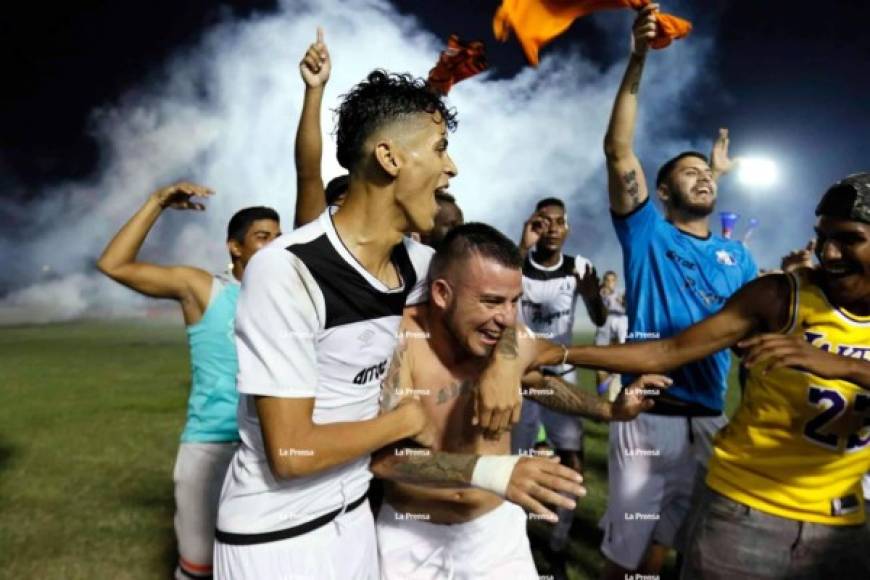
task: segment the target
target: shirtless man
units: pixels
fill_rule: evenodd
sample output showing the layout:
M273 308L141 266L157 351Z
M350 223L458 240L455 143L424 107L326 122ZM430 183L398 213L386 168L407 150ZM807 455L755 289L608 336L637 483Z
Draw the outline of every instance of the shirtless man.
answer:
M419 396L435 429L432 449L411 448L401 445L384 450L373 460L372 469L377 476L387 477L385 501L376 523L383 579L441 578L538 578L526 534L526 516L519 507L502 500L530 505L545 519L554 520L556 515L535 500L573 509L575 503L551 490L533 484L522 488L507 483L511 476L535 463L534 458L510 455L510 433L489 440L472 426L474 386L498 340L501 353L519 359L524 368L530 367L541 342L522 326L515 330L518 302L522 292L522 259L514 243L490 226L473 222L451 230L433 260L430 271L430 303L416 307L412 316L404 323L403 338L384 386L385 407L392 407L395 396ZM629 420L653 404L637 394L640 389L630 389L613 404L569 387L559 379L531 371L523 378L524 395L559 410L605 420ZM425 487L408 483L426 470L464 471L478 489ZM645 376L637 383L662 388L669 383L665 377ZM554 457L552 468L559 468Z

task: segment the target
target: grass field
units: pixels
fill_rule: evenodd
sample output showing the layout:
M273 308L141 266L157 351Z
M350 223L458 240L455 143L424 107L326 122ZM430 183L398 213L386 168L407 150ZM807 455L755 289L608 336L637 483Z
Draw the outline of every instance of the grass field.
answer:
M171 477L179 435L183 426L188 385L188 360L183 326L164 322L81 322L55 325L3 328L0 338L0 579L169 579L176 558L172 517L174 508ZM596 525L606 503L607 426L587 421L587 498L579 504L569 548L569 574L576 579L596 578L602 562L597 548L601 537ZM544 525L534 521L529 530L534 539L545 537ZM537 552L540 574L549 574L547 559ZM591 372L583 372L583 385L591 390L594 379ZM737 396L732 377L728 408L733 408Z

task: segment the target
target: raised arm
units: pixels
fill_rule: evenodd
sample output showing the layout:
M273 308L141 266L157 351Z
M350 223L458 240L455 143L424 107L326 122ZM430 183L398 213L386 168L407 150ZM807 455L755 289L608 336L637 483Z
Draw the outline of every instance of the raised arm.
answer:
M784 275L771 275L754 280L739 290L718 313L692 326L675 336L667 339L604 347L574 346L567 349L567 357L562 346L538 339L539 348L535 365L547 365L558 364L564 358L572 364L592 368L628 373L664 373L734 345L739 341L757 332L778 332L787 324L789 309L790 283Z
M534 247L540 238L543 232L547 227L548 218L535 211L524 224L520 240L519 246L520 253L523 259L527 256L528 252Z
M206 208L202 203L194 201L192 197L209 197L213 192L208 188L188 182L181 182L160 189L151 194L143 205L110 241L97 263L98 269L114 280L140 293L157 298L172 298L180 301L188 324L195 322L206 308L211 289L212 278L209 273L197 268L182 266L164 266L138 261L137 256L145 239L165 208L170 207L177 209L202 211Z
M720 177L730 172L737 166L739 159L729 157L729 151L730 141L728 128L720 128L717 137L714 142L710 157L710 165L713 179L718 181Z
M655 37L655 12L659 6L655 4L649 4L640 11L633 27L633 47L626 70L617 94L604 142L604 146L608 175L608 187L611 210L618 215L626 215L648 198L647 183L641 166L633 149L633 144L638 104L638 94L649 41Z
M324 186L321 173L322 141L320 118L324 89L331 71L331 62L327 48L323 38L323 29L317 28L317 41L309 47L300 64L300 73L305 84L305 90L301 116L295 139L295 159L297 179L297 190L294 226L299 227L316 219L326 208Z

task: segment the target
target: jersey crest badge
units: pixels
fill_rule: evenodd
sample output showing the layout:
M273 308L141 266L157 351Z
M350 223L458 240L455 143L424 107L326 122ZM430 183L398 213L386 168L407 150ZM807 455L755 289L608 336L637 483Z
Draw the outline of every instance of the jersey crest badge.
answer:
M723 249L716 251L716 258L718 263L729 266L733 266L737 264L734 258L730 253Z

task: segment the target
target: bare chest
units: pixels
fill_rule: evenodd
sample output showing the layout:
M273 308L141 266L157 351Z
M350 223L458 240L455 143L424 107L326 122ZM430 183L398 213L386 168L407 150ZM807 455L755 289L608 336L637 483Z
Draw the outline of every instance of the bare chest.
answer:
M505 434L497 441L485 439L472 423L474 412L474 403L477 392L478 373L453 373L435 360L430 363L417 368L413 374L414 388L421 397L424 407L436 428L437 435L435 451L441 451L461 453L501 453L508 452L510 443L509 434Z

